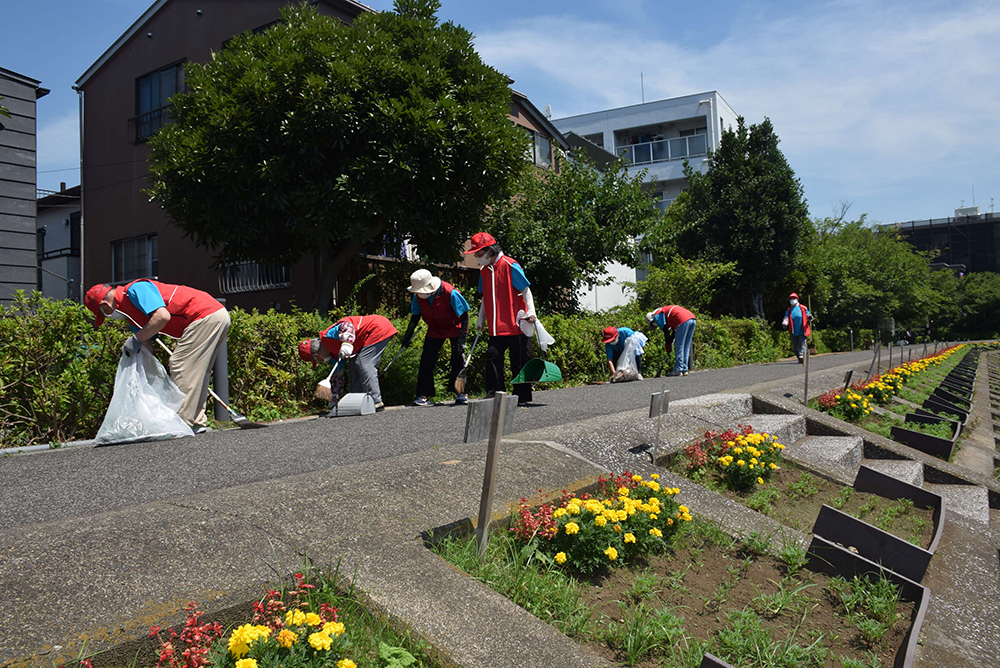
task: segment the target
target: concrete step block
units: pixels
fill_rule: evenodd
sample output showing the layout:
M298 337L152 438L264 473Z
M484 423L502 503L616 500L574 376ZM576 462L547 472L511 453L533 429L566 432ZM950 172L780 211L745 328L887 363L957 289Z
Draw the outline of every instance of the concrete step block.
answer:
M755 414L738 421L739 424L751 426L756 433L767 433L775 437L780 444L787 445L802 440L806 435L806 421L803 416L791 414Z
M865 466L896 479L918 487L922 487L924 483L923 473L925 468L921 462L910 460L882 459L866 459L862 462Z
M725 393L715 393L670 402L670 412L677 412L721 425L728 424L746 417L752 415L752 396L748 393L729 394Z
M787 452L799 459L808 462L817 459L832 462L841 467L856 471L861 464L863 457L863 442L860 437L852 436L843 437L833 436L808 436L787 446Z
M989 504L988 491L985 487L973 485L950 485L929 483L925 482L923 488L931 492L938 494L945 499L949 513L958 513L971 520L989 526Z

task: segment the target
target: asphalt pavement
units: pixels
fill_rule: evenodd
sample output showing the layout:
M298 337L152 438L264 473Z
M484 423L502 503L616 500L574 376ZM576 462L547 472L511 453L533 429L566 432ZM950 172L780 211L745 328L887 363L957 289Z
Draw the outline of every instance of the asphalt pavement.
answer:
M76 447L0 458L0 503L9 510L0 517L0 530L79 517L143 504L408 454L462 443L467 409L446 404L433 407L398 407L370 416L293 420L257 430L228 429L173 441L93 447ZM543 391L537 385L532 406L517 409L514 432L534 430L647 407L650 393L669 388L675 400L802 376L804 368L793 359L774 363L693 372L687 377L665 377L615 385L607 384ZM814 356L810 363L811 373L847 364L867 365L871 351Z

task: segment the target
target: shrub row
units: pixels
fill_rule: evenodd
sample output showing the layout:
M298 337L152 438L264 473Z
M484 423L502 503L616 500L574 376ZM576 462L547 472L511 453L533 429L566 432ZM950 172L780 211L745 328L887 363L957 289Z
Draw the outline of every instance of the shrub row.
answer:
M16 296L10 307L0 308L0 421L0 441L8 447L93 437L100 425L111 396L120 348L129 331L122 323L112 321L95 331L91 314L76 303L45 299L36 294ZM298 359L295 345L343 315L339 310L328 314L301 311L260 313L233 309L228 345L230 395L235 408L254 420L269 420L318 412L325 406L311 395L317 382L329 372L329 367L313 369ZM634 304L597 314L541 316L543 323L557 341L549 351L549 359L562 369L564 386L608 380L601 330L610 325L642 329L651 337L644 360L644 375L653 375L662 363L668 370L672 360L664 349L662 333L646 328L644 313ZM774 361L791 353L787 332L778 332L757 320L728 318L699 320L694 339L694 368L716 368ZM382 379L383 399L388 406L412 401L425 328L421 326L412 346L401 354ZM474 396L484 391L485 334L478 344L468 377L469 391ZM437 399L449 400L454 391L447 387L450 346L443 346L436 371ZM390 343L383 356L383 369L399 350L399 336ZM383 312L402 333L410 318ZM830 347L822 343L820 349L841 349L832 335Z

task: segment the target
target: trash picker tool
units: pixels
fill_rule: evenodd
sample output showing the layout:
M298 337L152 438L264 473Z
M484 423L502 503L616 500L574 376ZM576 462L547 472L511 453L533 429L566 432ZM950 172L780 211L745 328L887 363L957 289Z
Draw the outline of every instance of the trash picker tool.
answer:
M220 403L229 413L232 420L240 429L254 429L267 427L268 425L251 421L244 416L236 412L228 405L209 387L208 391L214 399ZM167 352L168 356L172 357L172 350L157 337L156 342Z
M467 377L469 364L483 329L478 329L474 341L473 345L470 349L468 357L465 359L463 367L456 378L454 386L456 393L465 395L466 391Z
M384 374L387 373L393 364L400 356L406 348L402 345L390 362L383 368L378 370L378 376L380 384L384 379Z

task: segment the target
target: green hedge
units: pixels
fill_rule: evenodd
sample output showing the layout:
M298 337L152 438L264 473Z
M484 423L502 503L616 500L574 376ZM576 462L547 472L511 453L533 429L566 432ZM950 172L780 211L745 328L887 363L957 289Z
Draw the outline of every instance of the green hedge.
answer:
M77 303L44 299L37 294L17 296L11 308L0 308L0 337L6 342L0 351L0 434L5 447L92 437L97 431L110 400L120 348L129 332L122 323L111 321L94 331L92 315ZM234 308L228 341L230 394L234 408L254 420L268 420L321 412L326 405L312 396L315 386L329 371L329 365L314 369L297 358L296 345L301 339L311 337L346 313L340 310L327 314L299 311L257 313ZM549 359L561 368L564 380L558 386L578 385L607 380L607 367L600 332L609 325L646 331L651 340L646 349L644 374L652 376L663 361L669 370L661 331L647 328L643 311L634 304L598 314L541 316L543 323L557 341L549 350ZM786 340L756 320L699 318L694 339L694 368L713 368L774 361L791 353ZM422 324L412 346L399 357L382 379L383 399L387 405L405 404L413 399L417 372L426 327ZM486 345L485 334L478 344L468 377L468 390L473 397L484 394L484 361ZM451 345L444 344L436 368L437 400L449 401L454 391L446 387ZM399 336L387 346L382 363L383 369L399 350ZM410 317L383 312L402 334Z

